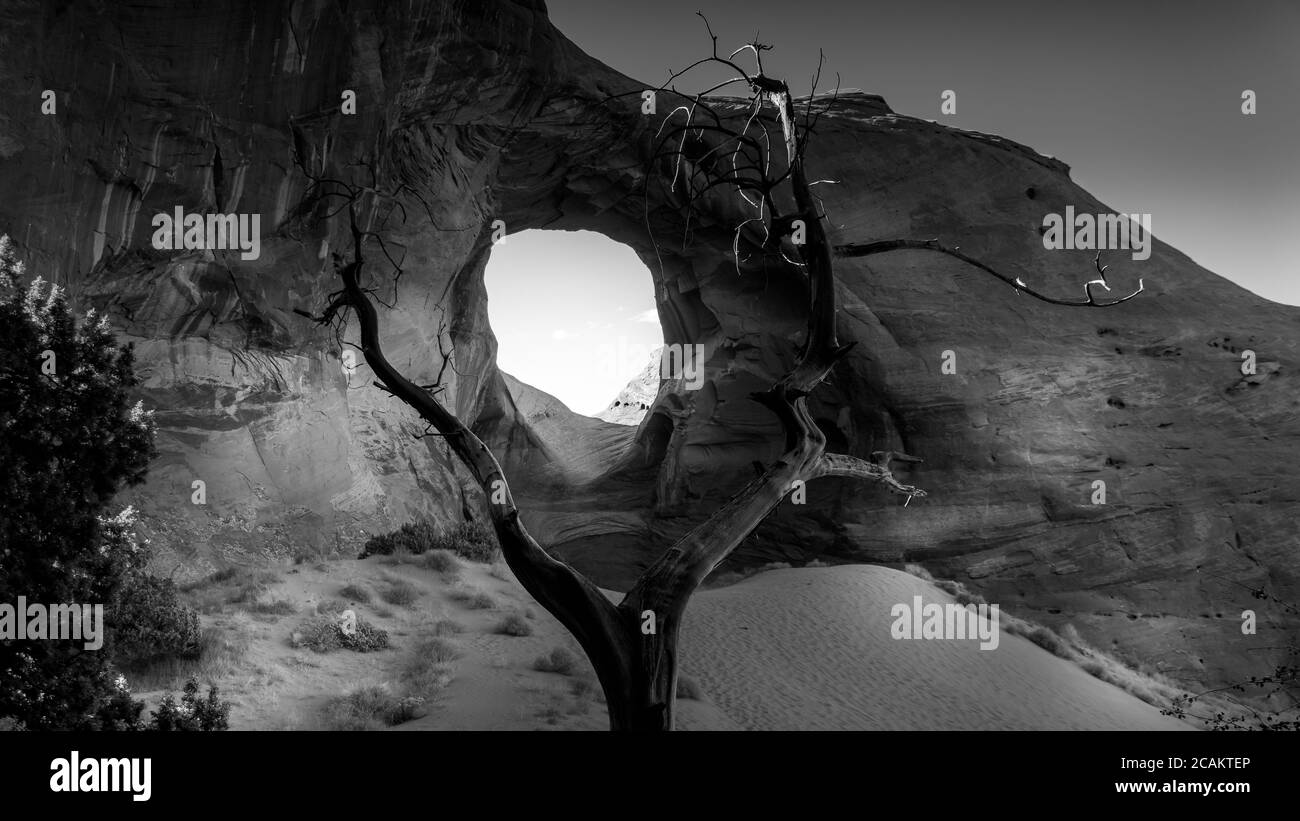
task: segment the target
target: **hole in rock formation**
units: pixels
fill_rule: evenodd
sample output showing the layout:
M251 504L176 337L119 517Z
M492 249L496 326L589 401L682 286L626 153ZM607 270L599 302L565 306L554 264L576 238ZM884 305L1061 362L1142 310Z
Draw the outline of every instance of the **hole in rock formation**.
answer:
M484 274L489 322L498 344L497 361L499 368L519 381L557 399L575 413L589 416L636 413L636 420L606 419L636 424L659 386L656 378L648 396L628 394L629 382L639 379L664 341L654 298L654 279L633 248L590 231L528 230L505 237L493 246Z

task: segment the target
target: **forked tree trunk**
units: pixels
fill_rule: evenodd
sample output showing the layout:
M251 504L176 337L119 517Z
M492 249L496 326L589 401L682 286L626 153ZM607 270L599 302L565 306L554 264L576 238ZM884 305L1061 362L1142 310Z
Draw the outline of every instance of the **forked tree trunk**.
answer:
M834 285L829 245L806 180L792 102L786 85L765 79L764 96L776 106L784 133L797 216L805 220L806 246L800 250L810 289L808 336L795 366L782 380L753 398L768 407L781 422L785 435L784 455L733 496L707 520L687 533L642 574L620 604L614 605L592 582L542 549L524 527L499 464L482 441L438 402L433 393L409 381L388 362L380 343L377 311L361 283L363 234L357 226L355 209L350 208L355 260L342 268L343 290L318 321L331 322L343 307L355 309L360 325L361 351L382 387L413 408L447 442L487 496L491 518L506 561L525 589L576 637L594 667L606 697L611 730L662 731L673 729L679 631L687 602L709 573L800 483L826 476L845 476L884 482L897 492L923 496L923 492L896 482L888 470L889 455L873 464L850 456L824 454L825 439L806 407L806 399L848 350L836 341Z
M355 202L367 189L340 183L348 192L355 260L340 269L344 287L317 321L331 324L345 307L355 310L360 325L361 351L383 388L408 405L446 441L486 495L492 520L505 560L525 589L575 636L592 663L606 696L611 730L662 731L673 729L679 633L687 602L706 577L798 485L827 475L875 481L909 497L926 495L920 489L899 483L889 470L891 461L921 461L903 454L876 451L869 462L849 455L824 453L826 441L806 406L806 399L850 348L839 346L835 330L835 287L830 244L803 165L803 143L788 85L762 75L760 61L757 75L740 73L754 93L755 104L770 103L776 109L788 162L787 173L771 177L768 167L745 166L760 178L744 180L733 158L732 173L718 176L702 189L745 185L761 194L772 227L765 241L775 247L799 220L805 242L794 249L809 284L808 334L793 369L769 389L752 396L772 411L785 431L783 454L707 519L669 548L639 578L617 606L589 580L542 549L524 527L499 464L482 441L436 400L434 392L410 382L389 363L381 347L377 312L360 279L364 233L357 227ZM1100 256L1094 261L1101 279L1085 284L1083 300L1054 299L938 241L898 239L841 247L845 255L866 256L902 250L936 251L965 261L1043 302L1078 307L1109 307L1133 299L1142 289L1108 303L1096 302L1091 287L1104 279ZM687 109L687 124L669 134L721 132L758 150L760 143L713 123L702 125L690 121L698 98ZM772 189L787 177L794 204L793 214L777 215ZM717 54L717 37L711 62L737 67ZM756 56L765 48L756 43L751 46ZM757 106L745 126L756 122Z

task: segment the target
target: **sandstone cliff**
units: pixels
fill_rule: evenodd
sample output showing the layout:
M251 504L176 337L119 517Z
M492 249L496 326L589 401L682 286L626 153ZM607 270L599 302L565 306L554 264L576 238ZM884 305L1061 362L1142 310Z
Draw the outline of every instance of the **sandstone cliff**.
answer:
M418 515L453 520L475 505L439 442L377 388L363 366L347 374L338 341L292 310L318 310L333 287L329 253L346 247L345 224L304 202L310 173L364 180L362 162L406 184L407 220L390 222L385 239L404 264L385 332L390 359L424 382L437 375L439 334L456 349L445 398L488 439L512 471L537 536L615 587L774 455L776 422L750 399L790 362L802 328L803 282L797 273L736 277L727 214L699 223L691 249L653 248L646 223L671 225L672 204L638 198L647 126L635 95L613 105L607 98L644 87L589 58L550 25L541 0L432 0L408 4L219 0L198 5L18 2L0 8L0 228L18 243L31 269L64 284L79 302L106 310L139 354L146 403L158 410L161 455L137 501L164 563L194 573L222 562L355 548L365 536ZM920 561L1031 617L1073 621L1087 637L1187 680L1218 681L1263 669L1297 622L1249 591L1299 601L1297 334L1300 312L1256 297L1157 241L1149 261L1115 260L1109 276L1122 288L1143 276L1147 293L1108 312L1037 304L956 261L918 251L838 262L841 340L859 344L815 400L833 449L860 454L897 447L927 460L904 477L932 494L904 508L881 488L832 481L810 488L806 506L786 505L750 539L737 561L805 560L819 554L868 562ZM482 277L495 218L514 231L541 227L596 230L636 248L654 277L666 342L704 345L707 381L697 392L665 383L631 441L579 421L522 412L495 365ZM1109 211L1070 180L1067 166L1014 143L896 114L877 96L851 93L823 120L809 159L817 175L839 181L822 189L835 243L936 236L1049 293L1078 294L1091 255L1044 251L1037 228L1047 210ZM262 214L262 255L153 250L150 217L180 205L188 211ZM1260 636L1241 637L1238 616L1248 606L1261 614ZM1258 375L1242 376L1240 350L1258 352ZM57 113L39 113L44 89L56 91ZM356 91L356 115L340 113L342 91ZM1090 504L1095 479L1107 482L1107 504ZM942 352L956 353L957 374L940 372ZM206 506L192 504L193 481L206 482Z

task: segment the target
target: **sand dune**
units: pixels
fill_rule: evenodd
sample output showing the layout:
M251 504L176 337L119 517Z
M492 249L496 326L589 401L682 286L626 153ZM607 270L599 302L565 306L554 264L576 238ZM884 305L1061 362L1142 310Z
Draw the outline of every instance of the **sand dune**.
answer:
M951 602L953 598L918 577L879 566L853 566L773 570L726 588L700 593L689 606L683 627L682 666L693 673L713 701L727 716L746 729L783 730L1031 729L1152 730L1189 729L1187 725L1022 638L1002 632L997 649L980 650L977 641L895 640L890 635L890 607L920 594L926 602Z
M684 730L971 729L1187 729L1185 725L1030 642L1002 631L997 649L980 651L977 641L894 640L890 635L890 607L919 595L927 602L950 602L951 598L927 581L883 567L856 565L769 571L729 587L699 592L688 608L682 640L681 671L702 686L704 701L678 700L678 728ZM608 725L592 671L574 639L522 589L506 568L463 562L453 578L410 562L396 564L374 557L288 568L264 595L289 605L294 615L276 616L228 608L204 621L236 634L244 649L216 681L235 705L230 724L237 729L315 729L323 726L320 712L328 700L362 686L400 687L401 670L420 639L432 634L439 619L453 619L463 631L451 637L460 652L447 686L429 703L427 715L396 727L405 730L602 730ZM337 598L341 584L352 582L381 592L394 577L408 581L419 594L408 606L354 602L358 614L390 632L393 648L365 655L341 650L323 655L289 646L289 635L321 602ZM572 650L578 663L568 675L537 671L532 662L558 646ZM502 636L496 628L506 613L527 613L531 636ZM453 595L455 584L469 584L491 596L492 606L475 610Z

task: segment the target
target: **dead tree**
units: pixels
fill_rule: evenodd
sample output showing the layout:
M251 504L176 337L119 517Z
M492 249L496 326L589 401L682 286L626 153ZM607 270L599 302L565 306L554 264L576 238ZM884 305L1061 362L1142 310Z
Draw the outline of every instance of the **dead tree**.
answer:
M673 175L670 185L681 184L687 213L708 197L736 193L751 213L737 226L734 245L739 267L743 248L778 255L804 272L810 295L806 337L792 369L767 389L752 396L772 412L784 431L783 453L704 521L664 551L616 605L574 568L550 555L525 529L500 464L484 443L437 399L438 387L416 385L388 361L381 344L379 316L365 278L364 246L374 236L358 227L358 202L377 193L374 188L343 187L352 226L353 260L337 265L342 284L316 321L335 324L354 312L360 328L360 348L380 387L414 409L445 440L484 493L505 561L528 592L576 637L593 665L606 696L611 730L663 731L673 729L679 632L688 601L706 577L799 485L828 476L879 482L910 499L925 492L895 479L889 465L895 461L921 461L905 454L877 451L870 460L825 452L826 440L806 406L807 398L851 348L837 342L832 250L804 163L807 143L820 113L811 98L801 115L786 83L763 74L761 56L768 47L754 42L737 51L751 51L757 68L748 71L718 52L712 30L714 54L693 65L720 65L737 73L731 81L688 98L662 124L650 160ZM1049 303L1102 307L1124 301L1097 303L1088 284L1085 301L1052 299L934 241L893 240L860 248L861 255L920 247L954 255ZM750 95L738 114L723 114L706 96L731 84L744 87Z

